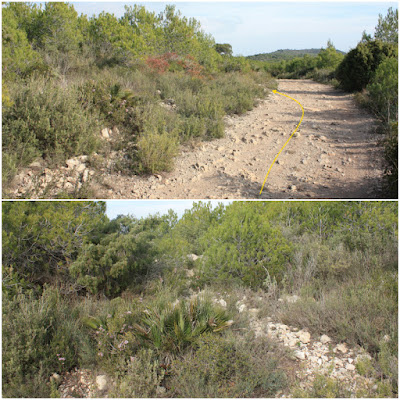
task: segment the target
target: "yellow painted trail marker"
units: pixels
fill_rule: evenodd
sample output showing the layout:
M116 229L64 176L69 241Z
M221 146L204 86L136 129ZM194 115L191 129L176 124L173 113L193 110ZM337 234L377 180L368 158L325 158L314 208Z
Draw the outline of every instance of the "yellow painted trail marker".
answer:
M276 90L273 90L273 93L276 93L289 98L299 104L302 110L302 115L300 121L291 135L280 150L273 161L267 173L263 183L259 194L261 195L262 192L267 179L272 167L280 154L285 147L291 139L296 131L297 131L303 119L304 115L304 109L302 105L295 99L285 94L281 93Z

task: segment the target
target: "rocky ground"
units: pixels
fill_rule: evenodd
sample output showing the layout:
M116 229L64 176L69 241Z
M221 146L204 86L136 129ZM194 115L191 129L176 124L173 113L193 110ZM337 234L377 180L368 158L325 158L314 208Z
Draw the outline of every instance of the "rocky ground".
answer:
M253 110L242 116L226 117L226 138L183 148L176 160L174 172L145 177L121 175L113 167L113 160L116 154L110 154L105 166L93 168L85 155L68 161L65 166L56 170L42 169L40 162L21 172L16 178L8 197L55 197L58 192L77 192L85 185L90 188L96 198L162 199L253 198L269 199L302 198L382 198L383 150L378 143L382 136L376 133L376 121L355 103L353 96L328 86L308 80L284 80L279 80L278 91L287 94L300 102L305 110L304 119L298 131L285 148L274 165L261 195L259 193L266 174L270 165L300 120L302 110L297 103L286 97L272 93Z
M293 372L290 385L287 391L278 391L275 397L284 398L296 397L293 390L302 390L306 391L311 388L315 379L318 375L338 381L348 392L350 397L355 397L357 392L368 393L374 392L377 388L373 379L362 376L357 372L356 365L360 360L371 360L371 356L363 349L359 347L350 347L345 342L336 343L328 336L324 334L317 337L311 335L306 328L301 329L275 321L270 317L260 317L260 308L250 308L255 299L249 301L244 295L241 300L236 302L236 307L239 313L247 314L249 321L249 327L257 337L264 336L276 342L287 349L291 362L289 374ZM102 373L97 374L86 369L80 370L76 369L62 375L55 374L49 379L56 381L60 396L64 398L79 397L83 398L94 397L107 397L108 390L113 387L113 382L108 376ZM299 296L287 296L278 300L283 302L295 302L299 300ZM227 303L223 297L219 296L212 300L223 307L227 307ZM163 397L167 390L161 386L157 388L158 397ZM260 297L257 301L262 302L266 300ZM193 295L198 297L200 293Z

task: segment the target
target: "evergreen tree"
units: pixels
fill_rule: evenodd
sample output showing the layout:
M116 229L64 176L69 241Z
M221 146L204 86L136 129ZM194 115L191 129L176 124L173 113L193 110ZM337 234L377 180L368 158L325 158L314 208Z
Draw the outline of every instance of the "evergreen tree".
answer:
M375 29L375 38L385 42L392 43L398 43L398 9L394 10L391 6L388 10L387 14L384 18L380 13L379 16L378 24Z

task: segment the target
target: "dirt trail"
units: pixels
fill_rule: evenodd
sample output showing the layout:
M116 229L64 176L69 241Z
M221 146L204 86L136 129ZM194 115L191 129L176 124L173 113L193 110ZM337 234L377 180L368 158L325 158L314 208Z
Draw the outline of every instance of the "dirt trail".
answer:
M29 168L23 171L16 178L11 197L54 197L61 189L72 190L76 184L82 185L80 181L90 183L96 198L157 199L212 199L243 199L327 198L346 199L382 198L383 150L377 143L383 137L376 133L376 121L364 110L357 106L352 96L328 86L308 80L279 80L278 91L292 97L301 103L305 110L304 119L298 131L279 156L270 173L261 196L259 196L260 189L270 165L299 122L302 114L300 106L294 101L282 95L271 93L267 99L260 102L259 106L242 116L226 117L226 138L201 143L197 148L184 147L176 160L174 172L144 177L123 175L109 172L108 168L89 170L85 164L87 156L67 161L70 165L57 171L45 169L37 178ZM31 190L35 185L35 179L39 181L40 193ZM53 189L44 192L48 182L53 182Z
M256 108L243 116L227 118L226 137L202 144L198 149L184 149L176 161L175 170L171 173L144 178L105 175L103 188L98 188L105 198L268 198L381 198L382 164L382 148L376 145L381 135L375 133L376 125L373 118L357 106L352 96L328 86L308 80L279 80L278 90L298 100L305 108L305 115L297 137L293 137L281 154L272 169L261 196L259 192L269 166L300 120L301 110L297 103L283 96L273 93Z

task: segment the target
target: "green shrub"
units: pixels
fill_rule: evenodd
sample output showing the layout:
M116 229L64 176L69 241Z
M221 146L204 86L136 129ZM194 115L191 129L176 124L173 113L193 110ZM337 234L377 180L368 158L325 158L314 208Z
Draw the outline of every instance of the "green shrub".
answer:
M155 356L154 352L150 349L140 349L136 355L130 358L124 371L118 371L118 377L115 389L110 393L111 397L120 398L141 398L158 397L157 387L159 387L164 378L165 370L161 368L158 361Z
M137 155L139 166L139 171L154 173L164 171L169 171L172 169L174 160L178 150L178 139L176 135L166 133L161 134L156 131L149 130L141 133L137 143Z
M387 187L388 193L391 198L397 198L398 194L398 123L391 123L390 129L386 136L384 140L384 152L387 165L385 170L387 182Z
M397 57L397 49L395 45L387 43L384 43L378 40L361 42L357 46L357 47L349 52L338 67L336 75L341 87L345 90L350 92L359 91L366 87L373 77L380 63L387 57Z
M230 73L217 77L212 83L213 90L219 93L222 100L224 109L226 114L241 114L252 109L255 106L256 98L260 98L264 96L264 86L258 81L260 74L248 74L244 75L237 73Z
M160 350L173 353L179 353L196 340L201 335L208 332L220 332L228 328L232 323L228 315L225 311L214 306L208 301L204 299L195 298L187 302L183 299L179 303L174 305L170 303L160 305L153 309L147 309L143 311L143 315L140 323L134 325L134 333L141 338L144 345Z
M3 117L3 152L8 155L3 166L5 171L3 176L10 178L12 165L16 168L29 164L34 158L39 156L59 162L76 155L89 154L96 149L99 143L96 138L99 128L96 118L83 110L77 100L77 94L73 88L66 89L59 86L53 81L32 80L20 92L15 95L14 104L5 110Z
M74 262L69 267L70 276L87 291L92 294L103 293L109 296L114 296L120 293L130 285L142 281L155 257L155 250L152 241L157 234L157 227L162 220L153 221L155 229L146 229L146 220L142 221L131 220L126 217L120 217L108 224L108 234L99 235L96 241L83 244L81 251Z
M381 346L381 338L386 334L390 339L390 344L393 354L397 354L397 303L396 288L397 277L377 270L375 276L359 277L341 285L337 284L331 288L321 285L319 290L323 292L323 296L318 300L306 298L294 304L288 305L282 314L283 322L299 326L306 326L315 334L327 334L337 341L345 341L353 345L357 344L362 346L371 353L379 354Z
M2 211L3 234L2 241L3 283L14 280L13 273L20 278L34 287L50 282L58 281L67 287L72 283L67 272L69 264L77 255L77 250L92 232L96 232L105 221L105 203L88 201L64 202L56 202L26 201L22 202L7 202L3 204ZM12 285L4 284L2 293L13 293L15 289Z
M46 289L38 299L32 294L19 294L13 298L3 297L3 326L2 331L3 393L4 397L20 397L23 393L27 397L49 397L50 387L46 385L51 374L55 372L64 372L79 364L85 350L92 351L91 345L80 324L67 302L63 301L58 292L53 289Z
M372 363L370 359L366 357L362 357L357 361L356 365L356 369L359 374L363 376L370 377L374 375L375 370Z
M226 210L223 218L212 226L208 230L202 239L205 250L204 255L204 264L201 269L201 283L228 282L235 282L240 285L248 286L254 289L260 288L267 277L274 278L278 281L282 280L286 267L286 263L291 252L291 247L289 243L283 236L278 226L271 225L263 214L268 211L262 203L257 204L249 202L231 204Z
M116 126L123 130L134 131L137 124L135 120L136 118L135 108L141 105L146 101L142 96L135 93L131 90L122 86L123 79L113 76L106 77L97 81L91 80L85 82L78 87L80 101L84 109L95 110L101 117L108 126Z
M307 76L318 82L323 83L332 83L333 80L334 82L335 74L335 70L331 69L323 68L325 69L315 69L309 74Z
M396 57L392 57L385 59L380 63L367 87L370 99L370 107L383 122L387 125L389 125L391 121L398 121L398 61Z
M293 393L294 397L305 398L342 398L351 397L350 391L346 389L342 382L333 378L324 376L317 373L311 387L305 390L300 389L296 389Z
M286 377L279 365L279 355L270 344L263 339L255 339L251 336L240 338L232 336L217 336L208 334L201 337L196 343L195 350L189 351L186 355L172 363L171 370L171 377L167 380L167 384L173 397L272 397L279 390L284 388L286 384Z
M240 56L238 57L226 57L224 58L223 67L222 67L225 72L240 72L245 73L250 72L251 68L250 63L245 57Z

